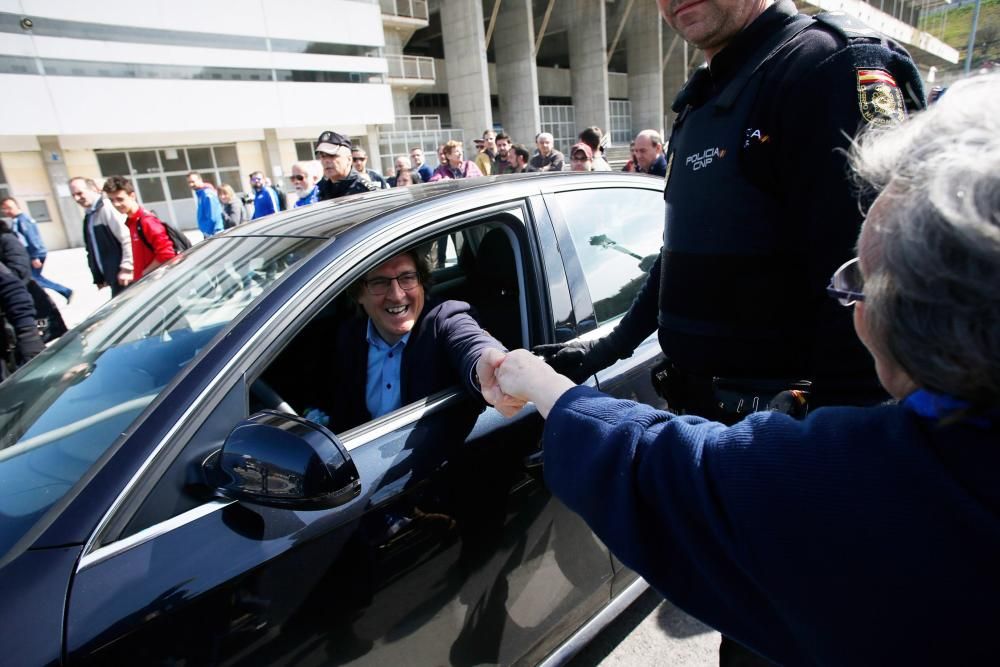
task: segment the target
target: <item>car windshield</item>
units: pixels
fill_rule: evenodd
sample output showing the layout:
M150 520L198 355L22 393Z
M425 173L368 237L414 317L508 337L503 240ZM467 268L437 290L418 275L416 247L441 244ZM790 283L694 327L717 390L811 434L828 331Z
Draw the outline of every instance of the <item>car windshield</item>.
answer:
M219 331L236 318L295 263L306 257L329 239L270 237L228 237L202 243L111 300L0 386L0 554L6 553L48 508L66 494L136 418Z

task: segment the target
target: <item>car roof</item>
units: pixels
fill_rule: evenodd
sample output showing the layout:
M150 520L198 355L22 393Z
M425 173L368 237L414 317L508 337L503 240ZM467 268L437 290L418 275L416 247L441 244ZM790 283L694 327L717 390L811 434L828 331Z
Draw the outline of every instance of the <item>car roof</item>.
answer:
M569 187L587 186L600 187L627 185L663 188L663 179L646 175L618 172L558 172L517 174L468 179L451 179L403 188L383 190L353 195L283 212L241 225L213 238L263 236L332 238L353 226L405 209L409 213L416 213L423 209L440 206L446 199L457 205L463 200L479 200L483 204L498 200L519 198Z

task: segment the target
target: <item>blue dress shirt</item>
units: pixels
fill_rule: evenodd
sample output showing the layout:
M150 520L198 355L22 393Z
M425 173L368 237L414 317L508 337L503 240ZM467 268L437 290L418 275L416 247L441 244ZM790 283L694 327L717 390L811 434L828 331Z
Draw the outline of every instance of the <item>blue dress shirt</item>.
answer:
M366 406L373 419L381 416L401 407L401 397L400 382L403 351L410 337L409 332L393 345L389 345L379 334L369 318L367 326L368 357L366 381Z

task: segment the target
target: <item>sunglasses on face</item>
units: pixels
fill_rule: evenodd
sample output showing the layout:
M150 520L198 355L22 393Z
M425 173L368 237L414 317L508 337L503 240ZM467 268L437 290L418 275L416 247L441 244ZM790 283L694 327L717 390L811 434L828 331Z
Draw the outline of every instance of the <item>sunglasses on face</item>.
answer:
M251 178L250 181L252 183L262 183L264 179L260 178Z
M863 289L864 285L864 278L860 270L859 258L855 258L846 262L835 271L827 288L828 295L836 299L844 306L850 306L864 301Z
M415 288L419 283L419 275L415 272L406 272L393 277L379 277L368 279L363 281L367 289L372 296L381 296L387 293L391 285L392 281L396 281L403 291L409 291Z
M289 178L293 181L304 181L306 177L303 175L296 174L292 174Z

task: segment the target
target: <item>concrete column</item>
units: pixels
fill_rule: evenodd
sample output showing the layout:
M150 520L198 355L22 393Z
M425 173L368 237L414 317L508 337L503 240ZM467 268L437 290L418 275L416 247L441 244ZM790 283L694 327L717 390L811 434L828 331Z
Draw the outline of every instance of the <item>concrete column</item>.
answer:
M577 130L596 125L605 131L609 130L610 124L608 75L607 70L607 34L605 4L602 0L589 0L580 2L566 3L566 23L570 31L569 50L572 92Z
M264 128L264 153L266 157L266 167L264 171L271 178L273 183L281 184L284 190L284 182L287 178L281 157L280 142L274 128Z
M465 148L466 156L472 156L475 152L470 140L482 135L483 131L493 125L487 62L486 58L484 22L481 0L441 0L440 12L444 51L447 64L447 83L452 126L463 130L465 138L469 143Z
M687 73L685 59L685 44L682 38L668 26L663 25L663 36L662 41L664 54L669 56L663 69L662 89L664 114L666 114L668 126L664 128L666 133L665 137L669 135L675 114L671 109L674 99L687 80Z
M71 176L68 171L63 154L63 150L57 135L41 135L36 137L41 151L46 172L53 198L57 205L58 210L52 212L53 221L61 224L66 236L68 247L78 247L83 245L82 224L83 210L78 206L69 194L68 183Z
M662 132L664 123L663 116L664 104L663 100L661 54L662 19L654 2L634 2L626 28L626 46L628 77L628 93L631 104L631 115L633 135L644 129L655 129Z
M385 41L384 52L386 56L395 59L395 57L403 53L404 44L404 40L403 36L398 29L392 28L385 28L384 33ZM410 110L409 103L412 91L405 87L391 86L394 112L394 116L406 116L410 115Z
M515 142L531 146L535 135L540 127L538 80L534 52L535 34L531 0L504 0L499 12L492 42L496 57L496 67L495 71L501 117L504 130Z

